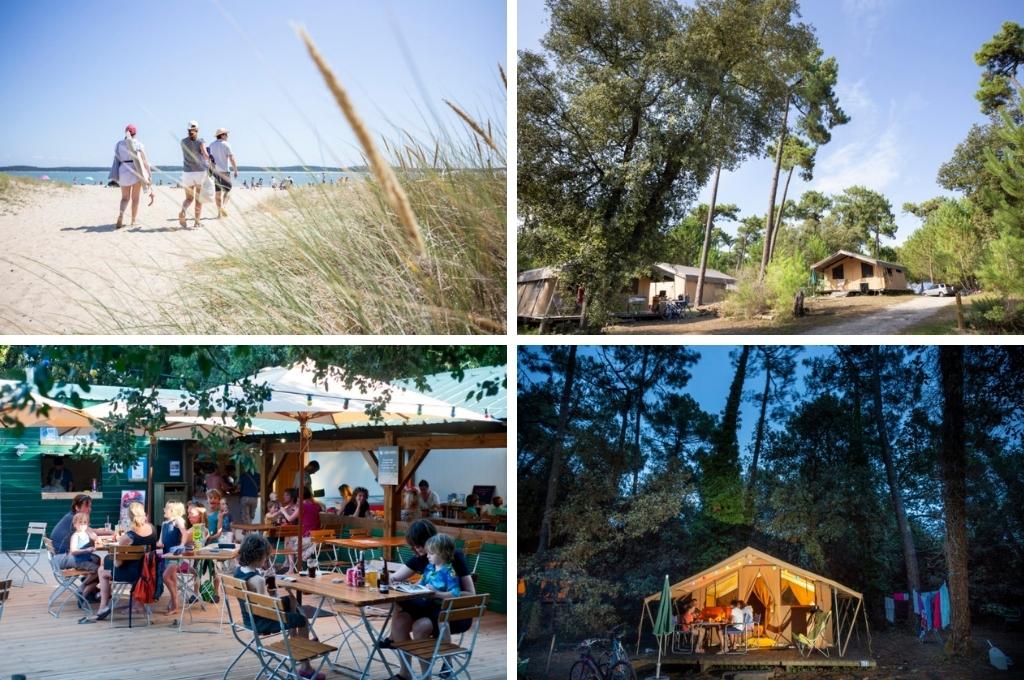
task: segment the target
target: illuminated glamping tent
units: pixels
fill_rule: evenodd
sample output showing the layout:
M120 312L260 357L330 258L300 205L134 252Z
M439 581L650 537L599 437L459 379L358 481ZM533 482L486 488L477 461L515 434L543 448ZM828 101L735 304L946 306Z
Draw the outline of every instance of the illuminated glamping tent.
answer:
M834 581L778 559L751 547L745 549L710 567L671 586L672 603L681 603L692 600L702 607L728 606L732 600L742 600L752 605L755 615L760 614L763 630L757 638L750 641L752 646L772 647L791 644L795 635L807 632L812 607L832 612L831 624L825 634L827 642L838 649L839 656L845 655L858 615L862 615L865 630L870 644L870 635L862 595ZM653 624L652 605L656 608L661 596L660 591L645 598L638 630L638 645L645 617Z

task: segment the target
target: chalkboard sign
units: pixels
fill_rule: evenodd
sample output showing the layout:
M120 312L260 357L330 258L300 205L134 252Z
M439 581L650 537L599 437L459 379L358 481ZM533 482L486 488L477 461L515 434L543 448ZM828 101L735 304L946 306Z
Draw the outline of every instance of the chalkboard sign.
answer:
M398 485L398 455L399 451L397 446L386 446L377 448L378 466L378 483L383 486L386 485Z

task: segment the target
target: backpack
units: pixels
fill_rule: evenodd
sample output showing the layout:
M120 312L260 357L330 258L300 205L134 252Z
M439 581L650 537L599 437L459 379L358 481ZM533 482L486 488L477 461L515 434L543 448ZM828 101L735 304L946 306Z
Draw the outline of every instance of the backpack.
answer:
M134 588L134 600L145 605L156 601L155 594L157 584L157 561L159 558L155 552L149 552L143 556L141 574Z

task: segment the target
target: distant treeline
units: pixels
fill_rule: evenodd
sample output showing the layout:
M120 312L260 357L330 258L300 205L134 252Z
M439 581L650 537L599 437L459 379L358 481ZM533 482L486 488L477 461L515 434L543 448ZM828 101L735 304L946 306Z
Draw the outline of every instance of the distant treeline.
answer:
M294 166L272 167L250 166L238 165L239 171L250 172L343 172L351 171L356 172L367 172L367 167L363 165L344 168L336 167L312 166ZM108 170L110 166L100 167L87 166L44 167L21 165L0 167L0 172L21 171L56 171L79 172L95 172ZM179 165L170 166L164 165L156 165L159 169L167 171L180 171L184 168Z

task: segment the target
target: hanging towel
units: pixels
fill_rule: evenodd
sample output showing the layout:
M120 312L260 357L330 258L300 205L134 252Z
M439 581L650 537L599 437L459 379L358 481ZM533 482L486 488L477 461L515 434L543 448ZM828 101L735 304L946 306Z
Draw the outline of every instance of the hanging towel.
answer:
M889 597L884 597L885 614L886 618L889 623L895 623L895 603L894 599Z
M932 628L938 630L942 630L941 603L940 591L936 591L933 595L932 618Z
M912 590L912 597L913 609L915 614L920 614L921 609L920 594L916 590Z
M938 593L940 594L941 626L944 629L951 624L951 605L948 587L944 581Z
M892 599L895 601L906 601L909 599L907 593L903 592L894 592L892 595Z

